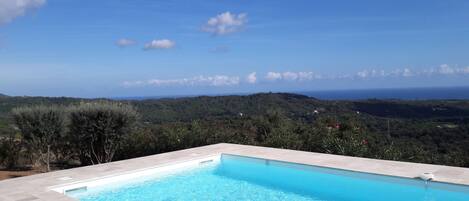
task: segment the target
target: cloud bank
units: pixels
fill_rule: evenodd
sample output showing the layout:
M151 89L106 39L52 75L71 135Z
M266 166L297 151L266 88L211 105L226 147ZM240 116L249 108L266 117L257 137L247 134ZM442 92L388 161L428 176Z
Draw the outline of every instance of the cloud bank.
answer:
M364 70L351 74L325 75L320 74L309 71L305 71L295 72L291 71L279 72L271 71L264 74L264 76L259 76L255 71L248 74L242 79L238 76L217 75L215 76L198 76L190 78L172 79L155 79L140 81L127 81L123 82L123 86L128 87L133 87L152 86L156 87L165 86L212 86L216 87L227 86L234 86L242 84L255 84L264 83L283 82L290 83L295 82L299 83L304 82L311 82L315 80L360 80L384 78L397 78L406 79L416 77L452 76L469 76L469 67L464 67L452 66L445 64L443 64L438 67L418 70L414 70L410 68L395 69L387 71L378 69Z
M222 86L229 86L238 85L240 82L240 78L236 76L216 75L214 76L198 76L190 78L172 79L153 79L145 81L126 81L122 84L126 87L147 86L154 86L158 87L165 86L213 86L217 87Z
M10 22L17 17L25 15L28 12L32 10L36 9L40 7L46 3L46 0L0 0L0 25L5 24Z
M443 64L438 67L434 68L430 68L418 70L413 69L409 68L396 69L389 71L381 70L377 69L365 70L357 72L355 78L367 79L370 78L377 78L382 77L380 78L393 77L418 77L427 76L425 77L434 76L469 75L469 66L465 67L451 66L447 64Z

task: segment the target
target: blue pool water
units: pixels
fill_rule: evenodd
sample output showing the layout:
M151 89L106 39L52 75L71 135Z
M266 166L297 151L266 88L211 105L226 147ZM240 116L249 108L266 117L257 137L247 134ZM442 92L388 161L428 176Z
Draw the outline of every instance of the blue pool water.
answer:
M200 167L160 178L137 181L121 186L109 186L89 189L85 191L70 192L66 194L82 201L175 201L198 200L237 201L241 200L260 201L282 200L297 201L469 201L469 187L432 182L426 184L422 181L418 180L397 178L308 166L303 165L228 155L223 155L220 163L206 164Z

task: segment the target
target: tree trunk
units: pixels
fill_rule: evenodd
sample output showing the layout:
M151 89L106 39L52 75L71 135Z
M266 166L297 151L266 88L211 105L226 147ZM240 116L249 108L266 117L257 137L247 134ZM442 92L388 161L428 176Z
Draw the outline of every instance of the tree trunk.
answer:
M47 172L51 171L50 170L50 145L48 145L47 148L47 160L46 158Z

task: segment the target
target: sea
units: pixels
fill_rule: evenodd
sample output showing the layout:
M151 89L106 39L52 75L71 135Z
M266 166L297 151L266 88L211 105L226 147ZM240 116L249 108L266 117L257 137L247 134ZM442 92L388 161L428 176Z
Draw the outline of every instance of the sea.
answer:
M298 93L311 97L328 100L351 100L374 99L390 99L413 100L442 100L451 99L460 100L469 99L469 87L435 87L431 88L430 87L426 88L399 88L377 89L362 89L342 90L312 91L302 92L298 92Z

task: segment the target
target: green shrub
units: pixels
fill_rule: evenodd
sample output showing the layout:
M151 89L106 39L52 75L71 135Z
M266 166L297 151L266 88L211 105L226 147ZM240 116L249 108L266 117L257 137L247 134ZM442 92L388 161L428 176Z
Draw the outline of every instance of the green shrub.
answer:
M0 140L0 166L6 167L8 169L12 169L17 167L20 156L22 150L21 141L17 140L12 136L8 136L1 139Z
M15 123L21 132L21 136L27 148L33 155L33 159L44 167L48 171L50 171L50 165L52 150L56 148L64 136L65 130L65 116L62 108L55 106L33 106L29 107L13 108L12 115Z
M74 107L70 110L70 124L69 126L71 143L77 151L81 161L84 164L98 164L112 161L113 158L117 150L119 149L126 134L130 133L137 118L137 112L129 105L120 103L108 102L95 102L93 103L84 103L78 106Z

